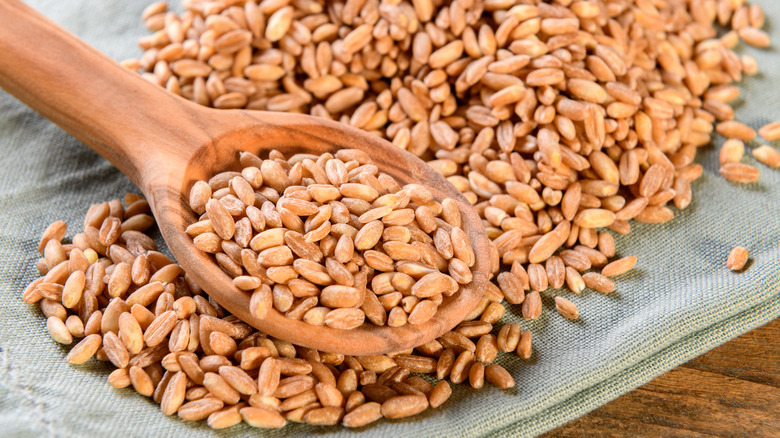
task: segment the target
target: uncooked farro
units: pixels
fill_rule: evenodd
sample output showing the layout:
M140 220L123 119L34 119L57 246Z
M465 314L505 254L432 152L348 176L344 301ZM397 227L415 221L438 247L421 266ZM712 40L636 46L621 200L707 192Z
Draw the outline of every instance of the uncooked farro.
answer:
M765 140L772 141L780 139L780 122L773 122L765 125L758 129L758 135L765 139Z
M723 136L729 138L735 138L744 141L749 141L754 139L756 135L756 131L750 127L740 122L732 120L727 121L723 121L716 126L716 131Z
M691 203L690 184L704 172L694 161L698 146L709 143L712 130L752 139L752 128L732 123L734 112L728 104L740 94L730 83L758 72L756 59L731 52L739 41L766 46L763 11L757 6L721 0L711 18L694 14L687 3L655 2L643 21L635 17L640 8L625 0L626 16L639 31L660 17L671 17L672 29L626 40L620 23L593 21L604 11L594 2L512 6L498 2L456 2L444 9L432 2L365 4L369 13L361 14L353 1L322 14L296 4L187 2L185 16L176 15L161 1L146 9L142 18L155 35L142 39L143 58L122 64L167 90L204 105L302 112L345 122L380 135L429 161L475 205L496 248L491 255L494 280L470 318L492 324L510 307L501 301L514 291L501 291L500 266L509 266L523 289L544 289L559 282L556 256L564 263L566 285L576 293L586 287L615 288L586 270L608 267L614 252L594 227L603 226L622 234L630 232L630 219L656 223L673 219L669 201L681 210ZM363 359L312 353L247 329L177 271L174 284L147 280L168 262L146 241L127 233L147 230L154 221L138 197L129 196L122 216L119 200L93 206L72 243L85 255L48 241L61 241L60 230L41 240L44 256L38 264L45 278L25 289L24 301L40 303L45 315L64 321L77 316L89 341L71 360L109 359L100 348L102 319L121 334L119 314L130 314L145 332L162 313L174 311L175 324L156 346L145 345L126 365L144 368L156 385L153 397L165 412L193 420L207 414L210 427L227 427L244 419L252 425L279 427L288 420L330 424L343 412L311 403L316 371L280 358L296 356L336 371L331 377L339 390L360 394L356 370L383 383L364 386L366 392L387 401L414 388L391 356ZM391 223L411 216L407 213L387 214L369 198L350 198L333 205L331 216L345 218L335 239L318 221L327 214L321 210L311 216L310 228L296 222L295 237L264 248L252 235L285 225L308 204L277 202L282 189L303 172L318 184L353 183L346 168L303 161L297 170L279 165L280 154L265 160L242 154L243 172L226 172L196 186L189 201L199 216L212 198L217 223L203 221L189 228L199 249L215 254L221 268L235 273L243 269L263 283L276 279L289 281L287 288L262 288L253 306L258 313L275 308L291 317L324 323L326 314L310 294L320 287L297 272L286 254L267 254L257 263L258 254L277 245L292 245L296 258L317 258L308 243L322 242L324 270L302 269L310 277L351 287L345 272L326 260L331 256L358 280L352 260L361 250L369 267L385 267L417 253L402 245L360 250L341 241L355 242L348 214L377 220L382 226L377 242L413 240ZM448 335L409 352L436 360L436 377L464 381L476 360L489 360L487 335L471 326L462 326L464 334ZM230 365L259 371L267 363L263 384L249 400L220 408L206 398L205 375ZM382 294L367 294L361 309L373 323L408 321L419 303L441 299L444 294L404 300L414 283L400 281ZM462 283L475 259L457 230L451 254L442 239L433 248L451 262L437 269ZM382 417L382 403L350 395L341 423L356 428ZM530 331L506 324L496 336L496 348L528 358L532 353ZM72 308L76 287L63 288L69 275L69 259L86 270L81 302ZM739 180L759 178L757 173L730 156L724 164L725 174ZM502 388L515 384L506 371L485 363L484 378ZM460 216L452 201L444 200L435 214L453 227L460 227ZM109 292L125 302L107 306L104 275L120 272ZM131 385L129 368L121 368L108 378L117 388ZM123 262L134 268L139 252L146 252L148 271L141 260L125 288ZM185 327L191 328L186 348L165 361L164 347L183 348ZM425 264L439 264L427 246L417 247ZM718 38L711 24L716 20L735 30ZM400 191L381 174L371 186ZM325 200L331 191L310 187L309 196ZM254 206L244 181L265 200ZM216 333L214 347L235 357L215 356L208 333ZM768 141L776 137L772 127L758 131ZM299 376L281 376L282 361L286 370L298 369ZM418 261L403 270L420 273L424 266ZM81 332L73 322L65 327L77 339ZM343 163L363 159L335 154ZM609 211L589 221L593 209ZM177 305L182 296L193 299L189 305ZM413 220L426 223L426 212ZM419 208L429 200L413 199ZM767 150L756 148L758 160ZM278 413L281 406L296 408Z
M187 230L199 248L216 255L216 262L233 277L233 284L240 289L251 291L250 310L257 318L270 311L284 312L287 317L339 329L351 329L362 325L367 318L370 323L394 326L425 323L433 317L443 296L450 296L472 280L473 251L466 235L459 227L439 228L437 216L445 210L424 188L414 185L402 188L387 175L378 173L368 157L358 151L342 150L334 156L292 156L288 163L279 152L272 151L266 161L243 152L240 159L248 165L241 174L224 173L208 182L209 188L220 187L205 204L205 214L198 223L210 223L217 235L228 242L208 237L214 235L208 226L191 225ZM376 303L373 295L387 293L369 289L376 271L393 272L395 263L418 262L451 272L455 277L435 271L411 281L409 292L420 300L405 299L403 307L389 306L385 296ZM196 202L195 209L205 202L205 181L193 184L190 199ZM297 295L291 287L293 281L311 285L313 294ZM294 181L285 169L302 169ZM449 220L459 223L453 216L460 214L449 205ZM265 229L274 224L277 213L283 226ZM377 177L383 177L385 187L393 187L394 192L387 192ZM225 202L232 199L235 207L225 208ZM356 284L357 277L367 279L364 283ZM256 201L267 196L276 201ZM240 253L240 257L230 256L229 251ZM258 215L256 211L256 203L262 204ZM252 214L264 219L252 221ZM342 162L355 156L358 161ZM349 214L357 216L357 220L350 221ZM376 181L373 186L360 181ZM428 246L430 240L436 247Z
M724 178L732 182L741 183L752 183L757 181L760 176L760 171L756 168L747 164L741 163L725 163L720 167L719 172Z
M524 359L529 359L531 356L533 351L532 348L532 333L529 329L523 332L519 342L517 346L516 351L517 355Z
M766 145L762 145L752 150L752 154L755 159L768 166L774 168L780 167L780 152L770 146Z
M719 155L719 161L721 165L728 163L739 163L743 156L745 147L743 142L738 139L727 139L721 147Z
M628 256L611 262L604 267L601 271L601 275L609 277L620 275L627 272L633 268L637 261L637 256Z
M586 286L599 292L604 293L610 293L614 291L616 287L615 283L613 282L604 275L593 272L589 272L581 276Z
M726 264L727 268L728 268L734 271L738 271L742 270L745 266L748 260L748 251L743 247L736 247L731 250L728 256Z
M569 300L565 298L560 296L555 296L555 305L556 309L564 318L571 319L577 319L579 316L579 311L575 304Z

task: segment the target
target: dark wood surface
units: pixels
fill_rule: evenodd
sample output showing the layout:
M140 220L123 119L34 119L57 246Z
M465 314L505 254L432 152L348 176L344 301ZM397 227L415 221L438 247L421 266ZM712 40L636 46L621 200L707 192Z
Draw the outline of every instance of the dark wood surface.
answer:
M722 437L780 437L780 318L733 340L664 374L645 385L605 405L544 435L545 438L595 436L627 437L642 436L683 437L717 436Z

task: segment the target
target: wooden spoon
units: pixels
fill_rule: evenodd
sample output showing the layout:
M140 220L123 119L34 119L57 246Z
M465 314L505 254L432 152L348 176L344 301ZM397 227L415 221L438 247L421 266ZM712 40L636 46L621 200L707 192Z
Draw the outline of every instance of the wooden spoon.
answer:
M432 340L454 327L472 310L482 295L487 283L490 263L488 243L480 218L461 194L441 176L412 155L375 136L335 122L304 115L240 110L214 110L197 105L149 83L135 73L129 71L17 0L0 1L0 86L106 158L128 176L145 193L164 238L177 261L212 298L237 317L269 335L306 347L352 355L377 354L404 350ZM262 156L274 148L287 155L303 151L316 154L336 151L343 148L355 148L367 152L379 168L403 184L413 182L427 186L438 200L449 197L456 201L464 219L464 229L471 240L476 256L473 282L443 302L435 316L428 323L394 328L367 323L352 331L314 326L287 318L273 309L263 320L255 318L248 312L250 295L234 287L231 280L210 257L195 248L191 238L183 230L197 219L187 204L190 187L198 180L207 180L216 173L227 170L240 170L239 151L248 151Z

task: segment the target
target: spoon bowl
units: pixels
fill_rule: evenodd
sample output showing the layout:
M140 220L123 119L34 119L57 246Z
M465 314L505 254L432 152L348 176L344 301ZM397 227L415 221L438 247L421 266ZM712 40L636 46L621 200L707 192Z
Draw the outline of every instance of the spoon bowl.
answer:
M146 196L164 238L176 260L215 301L237 317L265 333L283 340L322 351L354 355L378 354L405 350L432 340L454 327L471 311L483 295L490 269L489 243L480 218L468 202L455 188L418 158L373 135L332 121L305 115L241 110L216 110L203 107L167 92L129 71L17 0L0 1L0 40L5 51L0 58L0 86L108 159L130 178ZM463 218L463 227L471 242L476 256L473 281L451 297L445 299L432 319L423 324L398 327L378 326L368 323L350 331L312 325L288 318L274 309L261 319L251 316L249 309L250 294L235 287L230 277L206 254L195 248L192 238L184 232L186 227L198 219L188 204L190 189L194 183L226 170L240 170L239 151L265 156L274 148L288 156L300 152L320 154L347 148L360 149L368 154L380 170L395 178L400 184L415 183L426 186L438 201L448 197L456 201Z
M194 150L182 174L174 174L172 179L159 187L168 187L163 194L157 188L151 191L156 217L166 219L158 221L161 231L178 262L217 302L242 320L266 333L293 343L324 351L353 355L385 353L407 349L432 340L457 325L476 304L485 288L489 263L486 250L479 246L481 238L486 240L479 218L455 188L420 160L407 158L394 146L379 138L340 124L302 115L249 111L218 111L232 125L248 125L233 130ZM291 154L302 152L320 154L346 148L359 149L368 153L380 170L392 176L401 184L414 183L426 185L438 201L450 196L457 201L464 219L464 230L475 244L476 261L473 281L451 297L446 298L433 318L424 324L398 327L378 326L367 323L356 329L346 330L312 326L301 321L289 319L274 309L262 319L255 318L249 311L250 293L237 289L229 277L213 261L210 256L195 248L192 239L183 230L198 219L187 205L189 190L197 180L206 180L218 172L241 169L238 158L240 150L264 156L273 148Z

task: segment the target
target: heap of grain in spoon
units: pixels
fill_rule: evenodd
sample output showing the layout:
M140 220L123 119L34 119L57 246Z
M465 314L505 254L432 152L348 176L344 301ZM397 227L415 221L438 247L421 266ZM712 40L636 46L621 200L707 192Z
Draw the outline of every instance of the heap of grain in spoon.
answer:
M190 192L190 206L202 219L187 228L198 249L214 254L218 265L232 277L235 287L252 292L249 311L257 318L262 318L273 308L291 318L339 329L351 329L361 326L366 319L375 325L401 326L423 324L431 319L444 299L458 293L460 286L471 283L475 255L467 236L461 228L461 215L453 199L434 200L429 190L417 183L401 187L394 178L378 170L365 152L344 148L333 155L296 154L288 159L275 150L264 160L251 153L241 153L242 172L222 172L207 181L195 181Z

